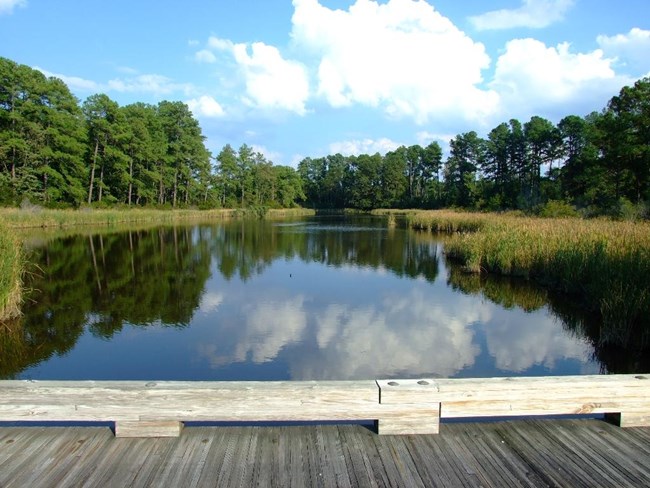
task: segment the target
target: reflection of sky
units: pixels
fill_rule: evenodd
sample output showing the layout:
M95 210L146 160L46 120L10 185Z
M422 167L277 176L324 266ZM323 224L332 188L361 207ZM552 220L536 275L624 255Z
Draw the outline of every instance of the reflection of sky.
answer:
M238 277L225 280L213 264L212 274L190 326L181 330L154 324L148 327L126 327L107 342L85 333L67 354L26 370L20 377L39 379L132 379L209 380L347 379L430 376L475 376L598 373L598 366L590 360L591 348L586 343L566 332L545 306L531 314L516 308L506 310L484 298L453 291L446 283L446 270L441 263L439 276L434 283L419 279L401 278L384 268L347 266L333 267L294 258L277 260L244 283Z
M354 267L332 268L296 260L277 261L263 273L245 284L231 282L226 292L218 274L210 281L201 309L210 309L211 304L218 303L218 308L198 318L196 327L205 330L196 349L200 359L213 368L231 367L235 363L258 364L276 362L291 379L345 379L408 376L474 376L547 373L564 374L597 371L589 363L590 346L568 334L544 308L534 313L527 313L517 309L506 310L486 300L454 292L445 283L444 272L434 284L419 280L401 279L389 273Z

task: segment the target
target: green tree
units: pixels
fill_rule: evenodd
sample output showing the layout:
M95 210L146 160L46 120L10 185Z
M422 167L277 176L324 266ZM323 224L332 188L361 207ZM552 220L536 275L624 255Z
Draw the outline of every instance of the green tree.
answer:
M476 132L472 131L457 136L450 141L450 154L445 166L445 191L448 204L453 206L468 207L474 206L476 199L476 171L483 164L485 141L479 137Z
M639 202L650 200L650 77L639 80L631 87L624 87L617 96L613 97L608 104L603 119L607 132L607 140L605 145L610 151L605 156L608 160L608 164L619 166L628 173L629 185L623 187L617 185L619 195L623 194L632 201ZM616 172L617 177L624 176Z
M161 193L160 204L170 200L174 208L181 202L185 204L201 202L201 197L206 196L210 181L210 154L204 145L204 138L197 120L193 116L188 106L181 102L161 101L158 106L158 111L162 126L167 142L166 165L162 180L164 189Z
M101 203L106 188L105 179L122 181L128 159L119 146L120 142L126 137L126 126L124 117L117 103L104 94L97 94L89 97L84 101L82 109L85 117L90 145L90 170L87 201L89 205L94 199ZM100 182L95 182L98 176ZM96 175L99 168L99 176Z

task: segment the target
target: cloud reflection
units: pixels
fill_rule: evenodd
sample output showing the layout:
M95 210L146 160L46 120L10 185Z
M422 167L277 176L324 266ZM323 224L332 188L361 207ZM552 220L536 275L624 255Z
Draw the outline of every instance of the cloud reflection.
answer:
M545 308L528 314L518 307L507 310L487 300L456 293L429 283L414 282L405 292L400 289L343 294L336 299L328 295L298 293L285 289L260 288L204 298L206 309L215 304L209 327L211 338L202 337L199 354L215 368L240 363L260 364L274 362L294 380L338 380L421 376L452 377L462 373L476 376L495 370L518 373L540 365L551 370L561 361L569 359L589 363L590 346L565 331Z
M551 371L559 360L570 359L576 359L584 361L589 357L592 347L583 340L579 340L564 331L560 325L543 313L527 314L523 317L505 313L497 313L491 323L486 326L486 337L487 345L490 355L494 357L497 368L505 371L520 372L524 371L535 365L541 365Z

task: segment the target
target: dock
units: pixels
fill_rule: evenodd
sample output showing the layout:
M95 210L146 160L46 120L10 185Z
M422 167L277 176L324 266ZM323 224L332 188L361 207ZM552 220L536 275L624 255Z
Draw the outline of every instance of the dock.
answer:
M239 382L111 381L0 381L0 487L123 486L348 487L593 486L629 487L650 486L650 374L548 377L423 379L398 379L351 381ZM103 423L104 427L90 427L88 423ZM52 426L64 421L68 427Z
M650 486L650 427L622 429L601 420L589 419L515 420L517 421L443 423L439 434L395 436L380 436L362 425L330 425L262 427L185 427L182 436L173 438L115 438L109 427L0 427L0 483L1 487L198 487L385 487L633 487Z

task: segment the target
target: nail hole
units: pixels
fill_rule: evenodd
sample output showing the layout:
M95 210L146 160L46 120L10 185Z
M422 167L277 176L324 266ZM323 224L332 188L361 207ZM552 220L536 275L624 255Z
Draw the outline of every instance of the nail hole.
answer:
M152 387L156 386L156 382L149 382L144 386L148 387Z
M393 386L398 386L399 384L400 383L393 381L391 381L387 383L388 385Z
M417 382L419 385L429 385L429 382L425 380L421 380Z
M645 380L649 379L645 376L639 375L640 376L635 376L635 379Z

